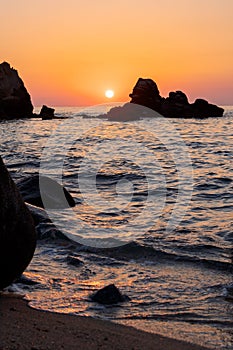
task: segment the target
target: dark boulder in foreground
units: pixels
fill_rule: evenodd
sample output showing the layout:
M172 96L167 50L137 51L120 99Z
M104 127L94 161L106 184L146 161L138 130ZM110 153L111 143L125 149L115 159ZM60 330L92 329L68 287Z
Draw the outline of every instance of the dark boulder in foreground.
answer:
M165 117L176 118L195 118L218 117L222 117L224 109L212 104L209 104L207 100L202 99L198 99L193 103L190 104L186 95L182 91L170 92L168 97L166 98L161 97L157 86L155 82L151 79L147 79L139 78L132 92L129 96L131 97L131 103L138 104L150 108L155 111L161 114Z
M33 256L36 244L36 235L33 220L29 211L24 203L22 198L7 170L0 156L0 289L2 289L10 284L23 273L30 262Z
M33 116L33 107L30 96L26 89L22 80L19 76L17 71L11 67L7 62L0 63L0 119L25 118Z
M130 300L130 299L128 296L124 295L122 295L118 288L113 284L111 284L99 290L91 296L91 300L99 303L109 305Z
M40 112L39 117L41 117L43 120L52 119L56 116L54 116L55 109L48 107L45 105L43 105Z
M43 208L45 207L48 209L63 209L69 207L75 207L75 201L66 189L54 180L48 177L44 176L35 175L33 176L26 177L17 182L17 186L24 200L29 203L35 206Z

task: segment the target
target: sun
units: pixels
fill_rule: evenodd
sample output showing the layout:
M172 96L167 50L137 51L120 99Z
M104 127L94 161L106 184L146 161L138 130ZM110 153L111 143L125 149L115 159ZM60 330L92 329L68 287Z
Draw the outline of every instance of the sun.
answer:
M110 90L106 90L105 92L105 96L108 98L112 98L114 95L114 91L109 89Z

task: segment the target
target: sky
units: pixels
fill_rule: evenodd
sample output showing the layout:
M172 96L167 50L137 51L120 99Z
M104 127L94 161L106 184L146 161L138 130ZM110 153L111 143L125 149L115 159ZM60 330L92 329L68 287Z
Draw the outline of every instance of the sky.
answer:
M107 99L104 95L105 90L111 89L115 92L114 101L129 101L128 96L139 77L153 79L157 84L161 95L166 97L170 91L183 90L187 95L191 103L197 98L205 98L210 102L222 105L233 105L233 0L227 0L83 0L7 0L1 2L0 23L0 62L6 61L18 71L32 98L34 106L45 104L52 106L81 106L105 103Z

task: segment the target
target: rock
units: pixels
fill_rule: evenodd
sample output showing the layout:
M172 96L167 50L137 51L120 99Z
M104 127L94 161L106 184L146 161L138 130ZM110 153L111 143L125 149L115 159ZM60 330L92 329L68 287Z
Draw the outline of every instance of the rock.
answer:
M77 257L72 255L68 255L66 259L67 263L74 266L79 267L84 264L82 260L81 260Z
M129 96L131 97L131 103L137 104L148 107L161 114L165 117L174 118L195 118L218 117L222 117L224 109L212 104L210 104L206 101L202 99L198 99L192 104L190 104L186 95L182 91L170 92L168 97L164 98L160 96L158 88L156 84L153 80L149 79L145 79L139 78L132 92Z
M56 116L54 116L55 109L48 107L45 105L43 105L40 112L39 117L41 117L43 120L52 119Z
M41 208L28 203L25 203L29 210L31 214L34 221L35 226L36 226L40 223L44 222L51 222L51 221L47 213L44 209Z
M172 118L181 117L185 118L190 117L195 117L194 112L191 105L189 104L187 96L181 91L177 91L175 92L170 92L168 98L164 99L161 105L161 113L163 116Z
M62 186L54 180L48 177L44 176L35 175L33 176L25 177L17 182L16 184L25 202L44 209L44 201L47 209L63 209L69 207L75 207L75 201L67 190ZM43 196L43 201L41 200Z
M172 103L178 105L183 105L181 106L188 105L189 105L188 99L186 95L181 91L177 91L175 92L171 92L169 93L169 97L166 99L168 100Z
M0 119L7 119L33 117L33 107L30 96L26 89L22 80L19 76L17 71L10 67L9 63L5 62L0 64Z
M202 118L205 118L211 116L218 117L222 117L224 111L225 110L213 104L209 104L208 101L207 101L203 99L196 99L194 103L195 104L192 104L194 111L195 109L195 114Z
M99 290L91 296L91 300L99 303L109 305L130 300L130 298L125 295L122 295L118 288L113 284L111 284Z
M36 227L36 229L38 240L44 240L48 241L55 240L60 240L68 242L71 242L71 240L62 232L52 223L46 222L41 222L43 223L39 223Z
M134 88L133 87L133 91L129 96L131 97L131 101L129 102L145 106L154 110L158 112L160 112L161 108L162 97L161 97L157 86L155 82L151 79L147 79L139 78Z
M36 244L36 234L33 220L29 211L24 203L22 198L7 170L0 156L0 289L2 289L10 284L23 273L30 262L33 256Z

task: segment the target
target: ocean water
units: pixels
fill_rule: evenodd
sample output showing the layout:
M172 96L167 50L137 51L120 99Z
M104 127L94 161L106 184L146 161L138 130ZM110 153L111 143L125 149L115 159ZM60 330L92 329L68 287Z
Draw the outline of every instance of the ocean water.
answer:
M109 110L110 104L86 108L56 108L56 115L63 119L43 121L39 119L2 121L0 130L1 136L0 153L15 181L25 176L39 172L51 177L64 184L76 200L76 206L71 209L47 211L52 222L44 221L37 226L39 239L33 260L24 275L37 283L33 285L20 283L12 285L10 289L24 294L33 308L96 317L134 326L147 331L182 339L216 349L233 349L233 290L232 267L233 187L232 176L233 136L232 127L233 107L226 107L223 118L195 119L165 119L160 116L154 118L142 113L140 117L125 122L111 121L95 117ZM90 301L90 296L93 292L113 282L122 292L130 297L129 301L112 306L103 306Z

